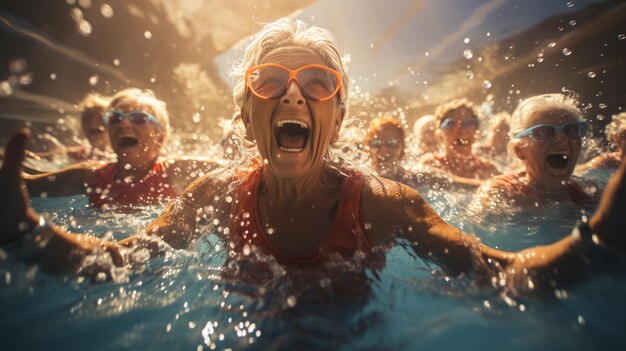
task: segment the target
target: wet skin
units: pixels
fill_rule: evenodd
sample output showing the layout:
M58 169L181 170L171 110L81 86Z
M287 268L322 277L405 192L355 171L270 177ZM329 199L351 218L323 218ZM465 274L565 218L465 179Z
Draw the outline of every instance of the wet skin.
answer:
M450 127L442 130L442 135L446 149L446 157L450 159L461 157L468 157L472 155L472 146L476 139L477 127ZM475 120L477 119L472 112L473 111L463 108L459 108L449 112L446 116L446 119L450 119L453 121L464 121Z
M152 166L160 154L162 145L164 140L163 127L151 122L147 122L143 124L136 124L127 119L123 119L119 122L108 126L108 131L112 147L117 156L118 164L131 166L120 167L118 177L124 177L129 175L136 176L140 176L146 173ZM145 111L153 115L156 113L148 106L127 103L115 106L114 109L126 113L134 111Z
M525 164L528 183L539 189L550 190L556 190L563 189L564 183L571 177L581 152L582 144L582 138L569 138L560 130L551 140L539 141L530 136L525 137L513 147L517 155ZM564 111L557 110L535 114L525 119L522 124L523 129L529 128L536 125L543 124L558 126L578 121L576 117ZM555 165L550 158L559 158L564 159L563 164Z
M377 147L369 146L370 153L370 157L377 172L389 171L402 161L404 145L402 134L397 127L388 125L383 125L376 133L372 139L372 141L377 140L381 143ZM390 145L389 141L397 141L397 145Z
M90 144L93 148L102 151L111 150L111 143L105 126L102 119L102 113L104 112L104 108L94 107L84 111L82 117L82 129Z

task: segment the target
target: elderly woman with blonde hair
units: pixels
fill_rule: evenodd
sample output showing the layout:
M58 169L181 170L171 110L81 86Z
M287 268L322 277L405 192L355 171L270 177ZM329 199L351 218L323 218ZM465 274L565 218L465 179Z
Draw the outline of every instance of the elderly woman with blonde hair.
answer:
M588 125L585 121L575 99L559 93L534 96L521 101L511 117L511 138L510 147L523 166L521 170L492 178L483 185L475 195L475 200L479 203L497 205L502 202L528 208L550 201L562 203L570 203L581 206L593 199L592 192L598 189L594 185L572 175L578 159L581 153L582 141L588 131Z
M425 155L419 159L420 167L426 170L430 169L435 172L441 171L449 173L453 176L471 180L484 180L500 173L493 163L474 154L473 149L479 126L479 119L474 105L466 99L457 99L441 105L436 110L439 126L438 133L443 144L442 151Z
M387 116L383 116L372 120L364 139L364 144L365 148L368 152L373 169L378 175L401 183L415 188L418 184L418 180L415 174L405 169L402 164L405 154L405 130L401 123L398 119Z
M169 116L165 102L158 100L152 91L130 88L121 91L114 95L100 118L111 146L117 157L116 162L104 163L84 162L55 171L25 176L27 186L31 196L65 196L86 193L95 207L104 208L157 203L180 194L191 181L212 167L211 163L199 160L174 160L163 157L163 147L170 133Z

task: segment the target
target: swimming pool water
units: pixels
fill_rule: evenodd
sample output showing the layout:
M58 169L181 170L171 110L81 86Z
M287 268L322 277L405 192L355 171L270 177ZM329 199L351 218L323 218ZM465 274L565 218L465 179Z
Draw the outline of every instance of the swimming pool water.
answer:
M573 288L555 291L552 299L510 296L503 292L480 286L470 277L449 277L435 265L418 258L402 241L386 253L387 265L380 271L367 271L371 293L352 296L315 296L314 289L301 291L302 285L279 273L273 278L258 284L224 278L221 274L227 255L224 244L214 235L208 234L187 250L170 250L164 255L117 274L116 281L96 282L71 275L54 276L5 256L0 266L0 332L5 350L45 349L50 350L83 349L240 350L429 350L452 349L563 350L620 349L626 341L623 331L626 285L623 276L603 275ZM493 222L486 223L476 216L463 211L470 198L468 194L435 193L422 189L422 193L447 220L480 237L486 243L509 251L551 242L570 232L579 209L545 208L540 214L512 215L509 223ZM85 196L33 199L35 210L49 214L53 222L75 231L87 231L97 236L109 235L119 239L137 231L160 212L162 205L133 212L103 212L89 208ZM328 284L329 277L312 274L309 286Z

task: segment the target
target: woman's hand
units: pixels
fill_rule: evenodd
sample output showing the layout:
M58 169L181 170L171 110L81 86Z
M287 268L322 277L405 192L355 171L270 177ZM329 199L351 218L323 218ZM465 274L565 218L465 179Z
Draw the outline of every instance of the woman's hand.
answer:
M601 199L599 208L591 218L589 224L592 230L607 246L626 252L626 161L623 161L617 171L608 182Z
M7 243L32 230L39 222L39 215L31 208L25 185L21 177L20 172L21 164L24 159L25 149L27 141L30 136L30 131L27 129L22 129L11 138L6 146L2 168L0 170L0 192L2 198L0 200L0 243Z

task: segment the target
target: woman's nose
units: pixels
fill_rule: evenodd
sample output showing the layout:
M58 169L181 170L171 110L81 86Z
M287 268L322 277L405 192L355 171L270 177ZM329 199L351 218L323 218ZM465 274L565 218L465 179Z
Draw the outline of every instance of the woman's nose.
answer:
M305 104L306 101L296 81L293 80L289 82L287 89L285 93L281 98L281 103L286 104L290 104L301 105Z

